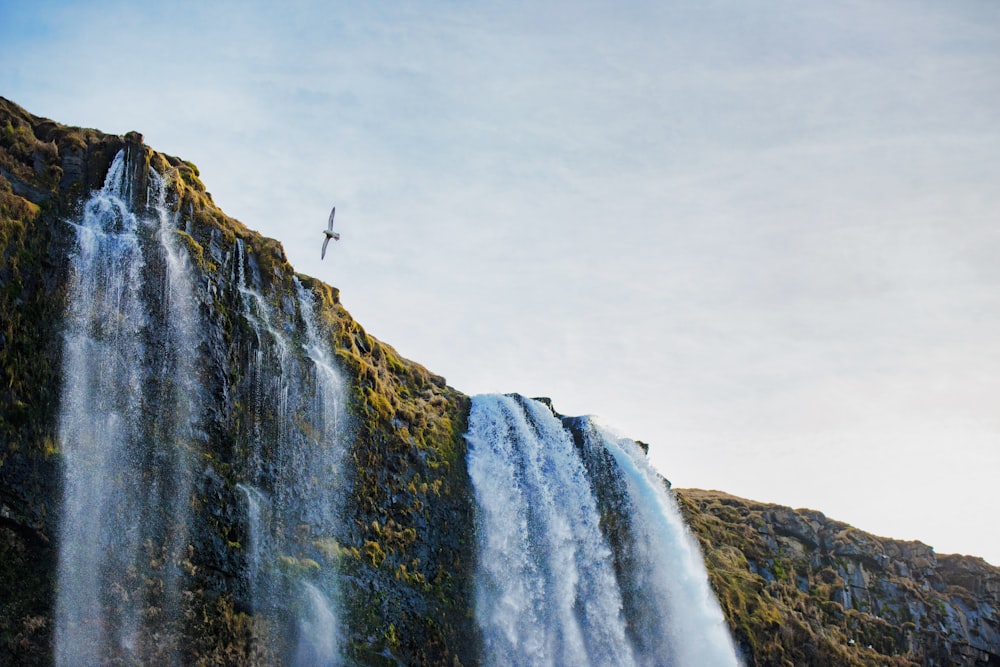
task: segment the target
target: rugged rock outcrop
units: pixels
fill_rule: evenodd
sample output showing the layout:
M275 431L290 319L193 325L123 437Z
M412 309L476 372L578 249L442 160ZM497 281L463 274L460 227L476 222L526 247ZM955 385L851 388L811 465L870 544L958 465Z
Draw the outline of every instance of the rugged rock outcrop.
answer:
M185 664L271 664L280 658L280 628L263 627L251 614L245 571L249 525L247 505L237 487L238 473L247 463L239 424L267 419L253 411L273 408L255 400L243 375L257 363L245 319L236 316L242 296L234 278L238 273L275 315L275 325L290 337L302 337L302 315L296 305L296 281L317 295L316 314L347 383L352 438L345 454L347 491L338 532L319 541L305 523L291 536L302 555L283 558L289 568L334 568L343 573L342 603L346 610L344 654L361 664L446 664L475 662L476 636L468 613L473 541L472 520L463 438L468 400L435 375L369 336L342 307L335 289L294 273L278 243L252 232L214 206L193 165L147 148L137 132L120 137L64 126L34 116L0 97L0 427L0 664L51 664L56 555L62 496L58 415L69 263L76 238L70 223L79 220L85 197L100 187L115 154L127 148L134 206L143 208L151 169L170 181L169 205L178 219L176 234L196 268L199 337L200 381L210 395L208 412L199 429L190 548L170 565L191 578L181 618L154 641L182 647ZM150 544L148 562L133 577L149 598L144 615L159 615L156 580L164 577L163 545ZM163 283L162 266L150 260L148 283ZM263 452L263 466L275 466L278 454ZM168 341L149 339L146 346L164 346ZM278 374L280 369L264 367L261 375ZM138 594L124 587L122 598Z
M701 540L714 585L750 665L962 665L1000 665L1000 570L975 557L936 554L928 545L873 536L811 510L795 509L741 499L720 492L688 489L675 491L691 527Z
M316 314L346 382L351 426L344 466L346 496L337 532L319 539L305 523L290 530L290 550L282 561L291 570L337 570L342 576L344 656L355 664L477 664L480 654L471 601L474 563L473 506L463 440L470 401L439 377L368 335L341 306L337 290L294 272L278 243L253 232L215 207L194 165L145 147L138 132L119 137L38 118L0 97L0 664L51 665L64 457L57 432L70 265L75 239L70 222L79 219L87 195L100 187L116 153L129 150L135 205L142 207L152 171L169 179L169 207L180 222L175 233L195 268L198 296L200 380L211 400L198 432L189 546L169 565L189 578L181 615L154 639L182 647L184 664L225 665L271 664L280 659L280 627L269 627L254 615L245 575L251 518L237 485L247 452L239 430L269 408L250 396L245 370L255 364L234 276L239 275L275 314L277 327L299 340L304 318L294 299L299 284L317 295ZM1000 665L1000 571L975 558L937 555L924 545L875 538L811 512L759 504L713 492L681 491L677 496L704 548L713 583L749 665ZM148 560L130 577L150 591L165 577L164 546L150 543ZM149 594L143 613L155 619L160 601ZM601 501L605 521L614 525L614 505ZM263 467L278 465L264 453ZM108 595L135 595L124 588Z

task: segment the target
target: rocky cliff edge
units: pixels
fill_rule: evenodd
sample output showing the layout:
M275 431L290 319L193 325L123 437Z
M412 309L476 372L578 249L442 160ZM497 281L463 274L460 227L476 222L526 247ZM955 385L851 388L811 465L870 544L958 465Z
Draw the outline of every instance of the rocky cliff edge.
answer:
M972 556L938 555L927 544L876 537L812 510L790 508L742 499L717 491L675 490L688 523L701 541L713 584L750 665L795 665L1000 666L1000 569Z
M261 292L288 293L295 275L278 242L257 235L215 207L193 164L146 148L136 132L121 137L62 125L31 114L0 97L0 664L50 665L55 582L55 537L60 498L60 454L56 429L60 381L60 323L66 300L67 262L73 236L65 228L90 192L100 187L112 157L128 144L141 153L137 169L152 167L171 178L176 211L187 222L183 236L208 294L224 292L225 274L220 268L237 239L247 248ZM748 665L923 665L1000 666L1000 570L974 557L937 555L926 545L871 536L816 512L757 503L713 491L679 490L675 492L692 530L701 542L713 584ZM462 441L469 400L433 374L368 335L341 306L336 290L302 275L297 278L323 297L320 307L348 385L355 428L349 458L353 485L346 512L350 516L332 556L350 576L348 654L358 664L474 664L478 653L471 609L472 505ZM254 627L226 564L238 558L241 517L225 470L233 454L225 432L227 415L219 414L202 481L206 495L203 531L189 563L201 583L185 610L193 620L186 632L189 664L262 664L268 657L252 650ZM219 328L207 338L223 342L230 334L224 298L203 304ZM221 349L212 351L219 386L227 386L225 363L240 364Z

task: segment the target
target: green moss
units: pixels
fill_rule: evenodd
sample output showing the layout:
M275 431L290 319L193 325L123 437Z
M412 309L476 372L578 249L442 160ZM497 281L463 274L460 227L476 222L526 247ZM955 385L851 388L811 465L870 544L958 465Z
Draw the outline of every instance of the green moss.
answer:
M193 631L191 640L183 645L182 663L199 667L246 667L278 664L277 647L269 639L274 631L261 617L238 611L231 596L223 595L214 600L202 591L196 591L188 596L185 608L186 623Z
M806 510L793 510L736 498L716 491L674 490L683 514L701 543L713 587L736 638L754 664L778 665L871 666L915 667L920 661L919 654L908 654L911 634L887 612L884 619L859 609L846 609L834 598L843 592L843 574L851 565L847 558L815 549L806 559L787 557L784 538L775 539L775 531L780 528L778 516L820 522L831 535L847 528ZM770 581L754 572L754 568L774 575ZM876 538L862 537L874 545ZM799 588L799 582L804 582L805 592Z
M279 566L283 572L300 576L309 576L319 572L322 568L315 560L307 558L298 558L286 555L281 555L278 562Z
M181 243L181 246L187 251L188 255L197 266L205 273L214 273L217 269L217 265L205 259L203 247L191 236L182 230L176 229L171 231Z
M451 663L459 656L475 655L469 595L474 556L471 536L452 531L450 521L471 526L471 493L465 469L463 438L468 400L439 378L366 333L342 307L337 289L300 275L300 281L317 295L316 310L348 383L352 441L348 454L346 520L343 535L303 538L303 550L280 559L276 566L290 576L311 576L334 565L351 581L373 582L371 587L345 590L347 641L356 655L396 656L405 664ZM0 330L5 344L0 346L0 480L21 479L27 466L45 465L57 473L60 454L53 429L60 344L57 327L64 300L65 277L45 274L69 252L63 221L91 188L99 187L107 167L123 140L38 119L0 98L0 166L31 198L15 194L12 182L0 177ZM198 269L220 285L226 280L211 257L218 249L227 254L239 238L255 263L276 311L286 305L277 301L294 293L293 274L280 243L255 234L214 206L194 164L143 147L142 161L170 179L169 200L188 224L174 235ZM185 601L186 629L169 628L190 638L183 664L274 664L277 656L264 654L272 629L241 610L231 597L194 589ZM199 463L224 489L216 496L191 499L213 544L238 563L247 535L238 515L211 504L225 502L242 467L233 433L260 418L235 401L224 409L225 426L209 434L213 445L200 454ZM222 321L222 346L236 351L249 333L223 289L213 291L208 305ZM54 497L50 489L23 488L17 508L31 508L43 528L48 507L36 499ZM192 555L181 568L193 576L222 577ZM224 374L228 386L238 386L245 372L237 365L204 371ZM162 569L162 556L151 554L146 565L152 573ZM62 183L62 158L74 168L73 178ZM144 613L159 619L163 607L151 601ZM14 485L4 483L5 493L13 493Z

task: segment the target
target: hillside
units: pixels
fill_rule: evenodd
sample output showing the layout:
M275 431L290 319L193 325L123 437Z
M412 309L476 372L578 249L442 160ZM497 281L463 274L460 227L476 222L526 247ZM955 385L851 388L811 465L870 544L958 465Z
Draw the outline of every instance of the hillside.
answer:
M688 522L701 541L713 583L737 637L753 658L747 663L763 665L1000 665L1000 571L977 557L935 554L926 544L894 540L870 535L815 511L754 502L716 491L684 489L675 491Z
M175 227L163 232L141 222L137 235L161 234L164 251L141 267L150 277L139 290L155 326L141 328L135 355L159 353L171 369L188 368L194 389L152 367L141 369L133 392L148 396L136 411L170 400L199 415L191 428L136 418L140 441L171 441L134 466L137 507L111 508L111 514L136 511L144 527L125 577L115 590L100 591L105 605L158 632L140 649L122 644L119 662L133 649L159 665L169 649L186 665L276 664L301 631L288 608L270 617L255 612L254 547L257 497L280 499L295 511L273 519L277 569L266 574L275 600L303 581L319 585L337 578L345 659L351 664L478 664L482 642L474 620L475 508L466 462L469 399L422 366L370 336L342 306L336 289L294 272L278 242L260 236L216 208L194 165L146 147L137 132L120 137L40 119L0 97L0 664L53 665L61 539L72 499L63 482L70 458L65 450L64 371L68 368L66 311L73 305L74 224L122 151L133 205L167 211ZM675 494L705 553L710 578L747 665L1000 665L1000 571L976 558L938 555L926 546L870 536L815 512L766 505L713 492L682 489ZM344 384L344 415L334 419L343 450L328 464L347 493L326 516L303 507L322 484L309 465L327 444L313 408L320 393L312 362L289 349L305 348L312 335L327 345ZM177 328L159 285L168 284L169 252L178 252L192 277L188 311L198 323L195 332ZM192 346L179 355L172 344L183 334ZM163 508L172 502L185 509L183 520ZM313 402L288 394L293 381ZM185 581L182 594L168 594L177 577Z

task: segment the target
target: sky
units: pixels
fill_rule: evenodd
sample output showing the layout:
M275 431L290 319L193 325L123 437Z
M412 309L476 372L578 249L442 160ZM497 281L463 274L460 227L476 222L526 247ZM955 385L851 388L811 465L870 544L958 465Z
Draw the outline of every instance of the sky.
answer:
M926 542L939 553L969 553L1000 565L1000 240L1000 4L992 0L836 0L832 2L708 0L530 2L488 0L407 2L255 1L0 0L0 93L34 114L111 133L139 130L154 149L194 162L218 206L250 227L281 241L295 269L339 287L343 303L367 331L468 394L510 392L549 397L564 415L597 414L624 434L649 443L651 461L675 486L719 489L743 497L820 511L877 535ZM321 232L332 204L341 238L320 261Z

